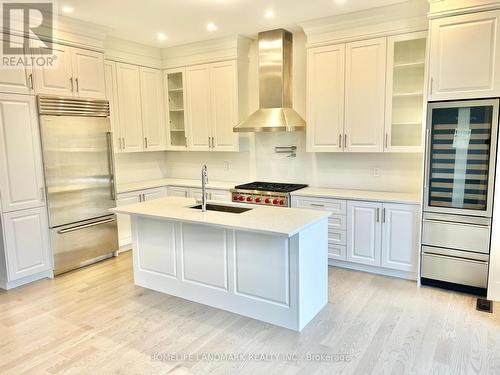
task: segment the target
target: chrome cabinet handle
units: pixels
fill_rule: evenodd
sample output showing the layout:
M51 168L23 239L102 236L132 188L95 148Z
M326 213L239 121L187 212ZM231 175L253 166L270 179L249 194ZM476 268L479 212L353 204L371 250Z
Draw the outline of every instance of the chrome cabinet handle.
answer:
M33 90L34 88L33 78L33 74L31 72L28 77L30 88L31 89Z
M211 138L209 135L208 140L208 147L211 148Z
M110 223L116 221L116 219L115 218L112 218L108 219L92 223L82 225L68 228L66 229L61 229L57 231L57 233L62 234L79 230L103 224Z
M385 206L382 210L382 222L385 223L386 223L386 210Z
M342 134L339 134L339 148L342 148Z
M380 222L380 208L377 208L376 211L376 218L377 222Z
M73 78L74 77L70 77L71 91L73 92L74 91Z
M113 148L112 137L111 132L107 132L106 135L107 143L108 169L110 184L110 190L111 198L112 200L116 200L115 178L115 175L113 161Z
M347 134L344 134L344 148L348 148L347 139Z
M325 207L325 205L323 204L310 203L311 206L318 207Z
M76 90L78 94L79 92L79 79L77 78L75 79L76 85Z
M388 146L388 133L385 133L385 147L387 150Z
M215 138L214 137L210 137L212 138L212 148L215 148Z
M148 146L148 142L147 137L144 138L145 143L145 147L147 150Z

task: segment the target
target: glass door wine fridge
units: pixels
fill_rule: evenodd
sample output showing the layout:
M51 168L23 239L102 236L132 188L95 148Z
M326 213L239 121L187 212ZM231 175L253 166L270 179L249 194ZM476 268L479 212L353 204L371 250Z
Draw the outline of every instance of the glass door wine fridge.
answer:
M426 134L426 159L424 209L423 218L421 279L423 284L429 284L467 291L477 294L485 294L487 281L493 201L497 147L499 99L484 99L429 103Z

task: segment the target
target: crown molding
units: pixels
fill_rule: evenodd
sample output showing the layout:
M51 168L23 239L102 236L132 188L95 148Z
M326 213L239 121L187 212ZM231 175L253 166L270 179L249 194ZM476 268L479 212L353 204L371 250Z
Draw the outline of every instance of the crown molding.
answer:
M149 67L154 68L162 68L161 49L126 40L112 37L109 37L105 39L104 48L105 59L111 60L113 61L127 63Z
M232 36L214 39L165 48L161 50L162 68L168 69L186 66L208 63L227 60L241 60L248 61L248 51L252 40L246 37L240 35Z
M391 35L419 31L423 31L428 29L428 22L427 18L428 8L428 2L425 0L411 0L392 5L338 15L300 23L307 37L307 46L310 47L343 42Z
M429 19L434 19L463 14L479 12L500 9L500 1L492 0L429 0Z

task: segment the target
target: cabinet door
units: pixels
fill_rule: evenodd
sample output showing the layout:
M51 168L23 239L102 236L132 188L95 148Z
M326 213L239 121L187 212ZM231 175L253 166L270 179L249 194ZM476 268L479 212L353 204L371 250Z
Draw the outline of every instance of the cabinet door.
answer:
M167 193L165 188L154 188L156 189L151 189L145 190L142 192L144 200L145 201L149 201L165 197L167 196Z
M130 152L139 151L143 151L144 142L142 126L142 117L140 87L140 75L138 66L128 64L116 63L117 70L118 108L120 131L122 142L122 151Z
M76 95L85 98L104 99L106 97L104 71L104 58L103 53L74 48L72 50L72 68Z
M0 65L0 92L6 93L29 94L33 94L33 76L31 67L25 67L21 65L15 67L7 68ZM11 45L12 44L17 47L21 47L21 44L16 44L11 41ZM2 35L0 35L0 43L3 43ZM0 55L2 58L4 57L1 53ZM7 58L9 56L5 56Z
M498 18L500 14L499 10L480 12L432 20L430 24L430 30L429 100L440 100L494 97L500 96L500 76L499 72L500 62L497 58L497 53L500 49L500 37L498 33Z
M365 40L346 44L346 71L345 104L345 150L351 152L383 152L384 131L386 56L386 38L377 38L379 39Z
M166 150L166 137L162 77L161 70L140 67L141 89L142 117L143 132L144 136L145 150L150 151Z
M382 232L381 217L382 203L366 202L348 201L347 204L347 261L375 266L380 266L381 256L381 238Z
M382 246L382 266L388 268L412 272L416 272L418 251L418 229L417 210L418 206L397 204L384 204L382 216L383 225Z
M119 124L118 103L118 98L116 76L116 63L110 61L106 61L104 65L105 76L106 94L106 98L109 102L110 110L110 119L112 131L113 139L113 144L114 152L121 152L122 148L120 128Z
M51 270L52 267L50 243L48 231L49 230L46 210L45 206L3 214L3 219L4 239L6 247L6 256L9 281L15 280L42 272Z
M187 197L189 196L189 188L186 187L170 186L167 189L167 194L168 196Z
M73 96L75 84L72 74L71 48L54 44L53 45L53 53L56 57L53 67L35 67L35 90L37 94L43 94L61 96Z
M308 51L308 60L307 87L308 93L306 138L307 136L307 152L343 152L344 124L344 86L345 64L345 44L339 45L314 48Z
M168 126L167 137L167 145L168 149L177 150L186 150L188 145L187 140L187 132L186 128L187 120L187 111L185 108L185 102L187 104L185 82L185 68L177 68L175 69L167 70L165 73L165 85L167 98L166 102L168 107L166 112L168 120L167 121Z
M211 78L210 83L211 87L212 129L212 146L215 151L239 151L239 134L232 131L238 122L238 81L236 61L229 61L213 64L211 66Z
M128 245L132 242L131 235L131 224L130 215L118 214L117 215L118 234L119 240L119 247L123 246ZM116 202L116 206L119 207L137 203L141 202L140 201L140 196L138 192L132 192L134 193L119 194Z
M24 96L13 94L0 94L0 183L1 207L4 212L42 206L44 205L44 189L39 132L35 100L34 96Z
M210 146L211 128L210 119L212 115L211 111L210 94L210 65L202 65L200 66L194 66L186 69L186 89L188 129L188 146L191 150L202 151L206 151L210 150Z
M209 189L208 192L209 199L214 201L221 202L231 202L231 194L229 191L225 190L219 190ZM201 199L201 195L200 193L200 197Z

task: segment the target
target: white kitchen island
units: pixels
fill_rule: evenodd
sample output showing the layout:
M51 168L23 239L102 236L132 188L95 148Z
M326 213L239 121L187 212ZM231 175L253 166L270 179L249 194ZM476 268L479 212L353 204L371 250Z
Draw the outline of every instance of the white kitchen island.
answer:
M287 328L300 331L310 322L328 302L328 212L301 209L244 205L252 210L241 213L233 213L214 211L202 212L191 207L197 202L190 198L168 197L162 199L120 207L111 211L131 215L132 223L134 280L136 285L229 311Z

